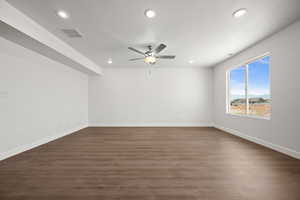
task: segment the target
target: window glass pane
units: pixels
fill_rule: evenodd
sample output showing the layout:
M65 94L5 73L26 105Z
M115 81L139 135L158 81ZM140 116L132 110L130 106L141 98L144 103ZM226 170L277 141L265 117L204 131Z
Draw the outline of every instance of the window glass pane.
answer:
M229 108L229 112L233 114L246 114L246 103L245 84L245 76L246 70L245 65L241 67L237 68L230 71L229 82L229 102L230 100Z
M253 115L264 117L270 117L271 111L271 104L270 87L270 83L269 64L270 58L271 57L267 56L259 60L253 62L248 65L248 92L249 106L249 110L248 114Z

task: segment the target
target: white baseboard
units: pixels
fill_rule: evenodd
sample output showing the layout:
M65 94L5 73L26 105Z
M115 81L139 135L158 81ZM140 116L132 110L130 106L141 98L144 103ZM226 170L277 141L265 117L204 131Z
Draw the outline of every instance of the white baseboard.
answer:
M168 123L153 123L135 124L115 124L95 123L91 123L90 122L89 127L213 127L213 123L186 123L182 124L174 123L166 124Z
M31 149L47 143L57 139L73 133L89 126L86 124L72 129L70 129L59 134L54 135L50 136L44 138L29 144L24 145L20 146L8 151L1 153L0 154L0 161L15 155Z
M277 151L295 158L300 159L300 152L298 152L288 148L275 144L271 143L261 139L244 134L236 130L224 127L218 125L214 125L214 127L223 131L227 132L231 134L242 138L250 141L261 145L269 148L273 150Z

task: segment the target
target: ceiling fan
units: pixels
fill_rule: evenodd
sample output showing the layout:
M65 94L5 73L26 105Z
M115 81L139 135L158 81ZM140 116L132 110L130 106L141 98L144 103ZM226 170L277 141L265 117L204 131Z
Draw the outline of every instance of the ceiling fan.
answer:
M148 50L145 52L143 52L132 47L128 47L128 49L144 56L145 57L139 58L128 59L130 60L128 61L144 60L145 63L150 64L152 65L156 63L157 59L175 59L176 56L174 55L159 55L159 53L167 47L165 44L161 44L158 46L153 50L153 48L150 44L148 47Z

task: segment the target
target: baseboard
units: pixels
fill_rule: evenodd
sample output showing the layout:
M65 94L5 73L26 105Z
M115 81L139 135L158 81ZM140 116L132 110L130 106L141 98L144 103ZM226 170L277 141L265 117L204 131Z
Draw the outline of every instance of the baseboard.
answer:
M87 127L214 127L223 131L227 132L231 134L245 139L277 151L298 159L300 159L300 152L295 151L291 149L277 145L255 137L249 136L240 132L236 130L208 123L206 124L178 124L174 125L172 124L168 125L166 124L162 125L154 124L113 124L115 125L107 124L98 124L82 125L73 129L71 129L60 134L55 135L47 137L37 141L30 144L24 145L21 146L0 154L0 160L3 160L10 157L26 151L44 144L73 133Z
M70 129L59 134L54 135L46 137L35 142L17 147L11 150L1 153L0 154L0 161L10 157L26 151L34 148L52 141L65 136L71 134L84 128L88 127L87 123L78 127L71 129Z
M231 134L242 138L258 144L266 147L271 149L282 153L290 156L297 159L300 159L300 152L298 152L288 148L275 144L271 143L261 139L244 134L236 130L224 127L218 125L214 125L214 127L221 130Z
M135 124L114 124L96 123L89 123L89 127L213 127L213 123L186 123L182 124L174 123L166 124L168 123L153 123Z

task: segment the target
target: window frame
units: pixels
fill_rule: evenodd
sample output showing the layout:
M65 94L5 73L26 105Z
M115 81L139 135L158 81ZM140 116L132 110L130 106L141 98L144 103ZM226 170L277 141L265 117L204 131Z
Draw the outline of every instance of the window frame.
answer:
M262 119L269 120L271 119L272 109L272 105L271 106L271 113L269 117L265 117L261 116L253 115L248 114L249 110L248 88L248 81L249 69L248 65L256 61L268 56L270 57L270 64L271 62L271 55L270 51L265 53L247 60L246 61L242 63L229 68L226 71L226 114L234 116L244 117L258 119ZM230 72L235 69L239 68L240 67L245 67L245 92L246 106L246 110L245 114L235 114L230 112ZM269 77L270 83L269 87L270 93L270 99L272 99L271 92L271 68L269 63ZM269 104L273 104L271 100L271 103Z

